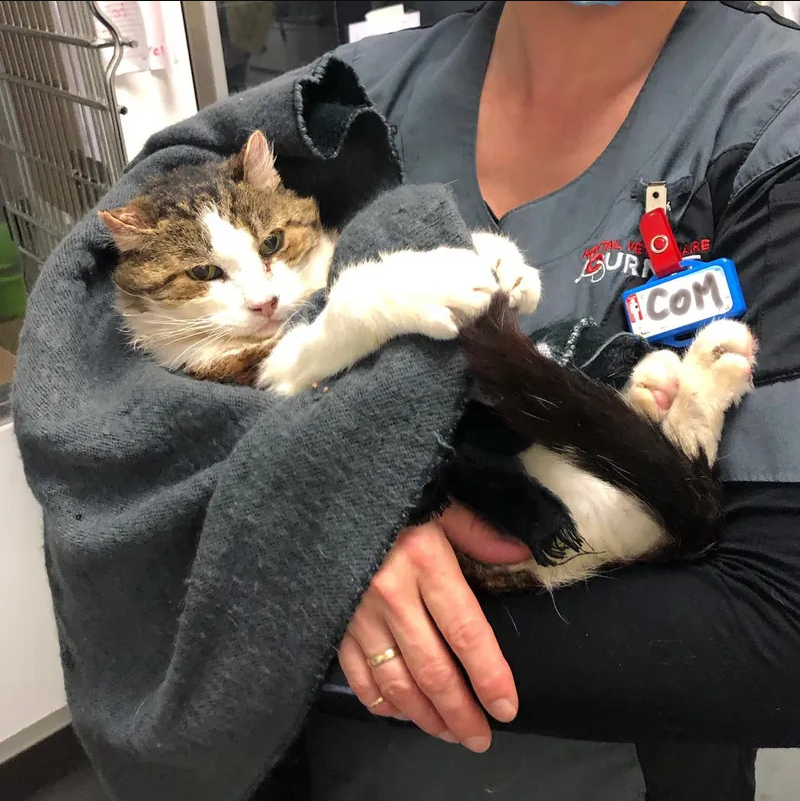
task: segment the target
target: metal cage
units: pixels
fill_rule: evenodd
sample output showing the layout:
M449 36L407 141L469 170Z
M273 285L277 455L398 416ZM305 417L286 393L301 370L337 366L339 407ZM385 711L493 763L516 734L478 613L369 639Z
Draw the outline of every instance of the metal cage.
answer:
M127 159L112 82L125 46L116 27L103 13L96 2L21 0L0 2L0 194L11 233L20 250L26 284L31 287L45 259L76 222L93 207L120 174ZM101 52L108 47L110 58Z

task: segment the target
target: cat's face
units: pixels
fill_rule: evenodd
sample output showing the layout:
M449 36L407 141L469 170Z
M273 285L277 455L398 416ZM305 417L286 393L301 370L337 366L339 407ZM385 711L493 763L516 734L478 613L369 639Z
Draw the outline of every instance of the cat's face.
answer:
M232 341L269 338L314 291L324 284L332 249L331 240L321 227L317 205L312 199L300 197L282 186L269 146L260 131L252 135L242 153L222 164L183 168L152 183L147 193L125 207L100 214L120 250L120 261L115 274L120 308L129 321L134 317L138 325L150 324L167 338L171 327L186 338L187 345L193 337Z

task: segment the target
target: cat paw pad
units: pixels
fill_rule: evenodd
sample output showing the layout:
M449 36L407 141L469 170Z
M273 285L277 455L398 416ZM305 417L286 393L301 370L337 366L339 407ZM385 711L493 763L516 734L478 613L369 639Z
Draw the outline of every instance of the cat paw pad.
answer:
M716 394L724 395L729 402L737 402L752 387L752 374L756 359L757 343L747 326L740 322L729 320L719 320L711 323L699 332L684 358L685 368L706 373L710 391Z
M528 264L518 247L509 239L503 236L486 232L477 232L472 235L474 247L480 257L490 264L494 272L499 289L508 295L511 306L523 314L533 313L538 305L541 295L541 282L539 272Z
M680 379L681 361L676 353L666 350L660 350L649 354L638 364L634 370L625 393L627 399L634 408L656 421L662 420L670 409L680 389Z
M717 320L706 326L698 332L687 354L691 359L705 364L710 367L713 363L726 354L734 354L742 357L754 364L757 347L755 339L747 326L740 322L733 320Z

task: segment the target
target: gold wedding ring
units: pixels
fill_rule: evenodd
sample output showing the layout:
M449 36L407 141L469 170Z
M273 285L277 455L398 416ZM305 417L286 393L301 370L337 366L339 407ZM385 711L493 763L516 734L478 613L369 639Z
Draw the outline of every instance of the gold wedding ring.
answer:
M368 658L367 661L369 666L373 668L378 666L398 656L398 652L394 648L390 647L383 652Z
M385 700L383 696L379 696L379 697L370 703L366 705L366 708L369 709L376 707L385 701Z

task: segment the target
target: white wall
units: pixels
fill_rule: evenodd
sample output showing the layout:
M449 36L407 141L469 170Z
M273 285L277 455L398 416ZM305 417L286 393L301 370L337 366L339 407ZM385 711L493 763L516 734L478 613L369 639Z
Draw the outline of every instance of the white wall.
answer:
M764 2L761 4L770 6L785 17L796 22L800 22L800 3L796 0L778 0L774 2Z
M44 566L41 511L26 484L12 425L6 422L0 429L0 763L61 728L68 720L58 644L50 594Z

